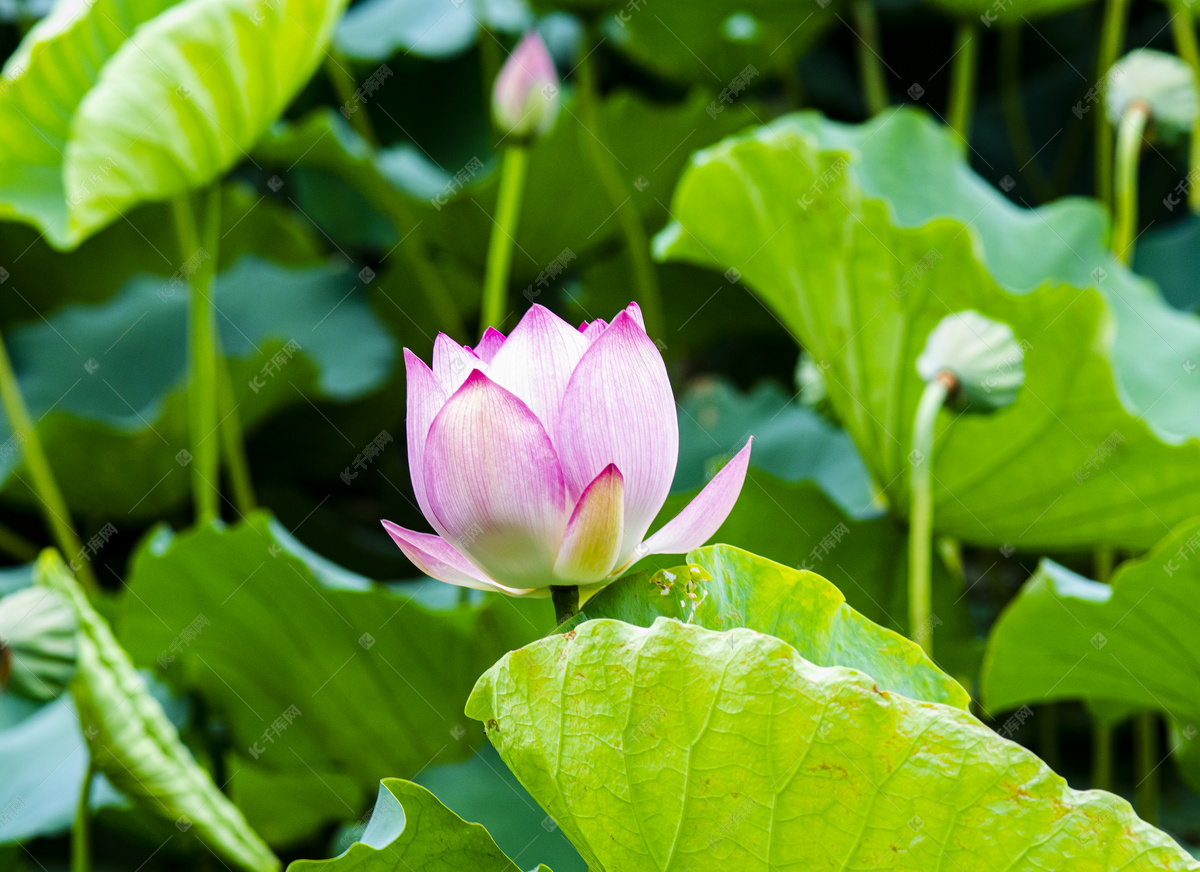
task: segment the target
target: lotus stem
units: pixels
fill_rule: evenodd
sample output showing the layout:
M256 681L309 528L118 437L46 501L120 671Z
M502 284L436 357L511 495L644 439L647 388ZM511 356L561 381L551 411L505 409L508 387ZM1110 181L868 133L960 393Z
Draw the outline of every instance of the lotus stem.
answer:
M4 342L0 337L0 398L14 435L23 448L25 462L32 480L31 489L37 499L43 519L67 561L73 561L84 549L71 523L69 509L56 480L44 449L31 417ZM98 592L99 584L87 560L80 561L76 572L80 582L90 597Z
M1133 101L1127 108L1118 128L1117 139L1115 187L1115 213L1111 247L1117 258L1127 265L1132 260L1138 220L1138 165L1143 136L1149 117L1149 108L1143 101Z
M858 52L859 67L865 105L869 116L874 116L886 109L888 102L888 96L881 51L880 30L877 13L873 0L854 0L853 9L856 30L859 37Z
M1112 791L1113 787L1114 755L1113 726L1093 719L1092 788ZM1112 546L1102 545L1094 549L1094 575L1099 583L1109 584L1115 559L1115 552Z
M189 309L189 349L190 361L188 403L194 509L198 523L209 521L219 517L219 487L218 382L218 350L212 293L218 253L220 196L219 182L209 186L205 199L203 240L199 235L191 196L183 195L172 200L175 221L182 259L186 262L199 252L199 264L192 276Z
M1041 707L1039 722L1039 756L1051 769L1056 771L1060 768L1061 758L1059 739L1059 710L1057 704L1050 701Z
M1106 0L1096 72L1097 81L1103 81L1121 53L1124 43L1130 0ZM1112 129L1102 104L1096 107L1096 144L1095 165L1097 198L1109 208L1113 208L1113 152Z
M1192 69L1195 85L1200 91L1200 49L1192 16L1189 8L1181 3L1174 3L1171 12L1171 25L1178 53ZM1200 114L1193 122L1189 145L1189 177L1200 169ZM1189 206L1193 212L1200 213L1200 185L1193 182L1189 186Z
M1135 803L1138 816L1153 826L1158 826L1159 785L1158 774L1158 718L1154 712L1142 712L1137 715L1134 722L1135 751L1138 781L1135 791Z
M909 523L909 614L910 636L927 654L932 654L932 584L931 579L932 537L932 452L937 414L944 404L955 381L949 373L942 373L928 382L920 398L914 422L910 459L912 463L910 479L911 508Z
M346 110L343 114L357 133L373 148L378 148L379 142L365 104L355 99L357 85L347 67L348 62L344 56L331 48L326 51L324 66L327 75L334 89L339 101Z
M218 362L218 390L221 419L219 426L225 466L232 485L235 506L240 514L244 515L256 508L256 500L237 403L227 360L222 356Z
M513 248L518 225L528 165L528 147L524 144L513 144L505 148L502 160L497 205L488 248L480 330L490 326L499 329L507 314L508 304L507 294Z
M1021 175L1026 178L1039 200L1053 199L1054 189L1034 151L1020 92L1020 79L1022 31L1020 25L1010 24L1001 27L999 37L999 76L1001 100L1007 135L1015 156L1021 163Z
M560 625L578 613L579 605L579 591L577 586L571 585L555 585L550 587L556 618L556 626Z
M1113 766L1114 754L1113 731L1112 726L1098 721L1093 721L1093 741L1092 778L1091 789L1111 791L1113 787Z
M607 195L624 237L633 272L637 299L641 307L648 334L654 339L663 336L664 321L663 306L654 265L651 260L649 241L636 206L614 163L614 159L602 142L603 133L599 116L597 79L592 56L595 52L589 52L577 65L578 81L577 91L582 119L581 139L591 157L594 168Z
M85 768L79 799L71 829L71 851L70 872L90 872L91 864L90 848L89 817L90 793L93 771L90 762Z
M951 65L950 101L947 113L947 122L961 140L965 148L969 143L978 74L979 58L978 44L979 40L978 25L972 21L959 22L955 35L954 53Z

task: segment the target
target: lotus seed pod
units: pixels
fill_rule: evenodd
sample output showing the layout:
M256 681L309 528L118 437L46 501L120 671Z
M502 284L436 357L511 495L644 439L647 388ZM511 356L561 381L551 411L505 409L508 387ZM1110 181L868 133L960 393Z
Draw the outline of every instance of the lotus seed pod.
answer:
M945 373L953 377L955 396L968 403L994 410L1011 404L1024 381L1024 343L1018 342L1011 328L970 309L946 316L929 335L924 349L916 362L918 374L927 383Z
M1190 132L1200 107L1200 98L1191 68L1180 58L1164 52L1148 49L1138 49L1129 53L1114 65L1108 74L1105 101L1106 114L1114 124L1118 123L1132 105L1138 102L1145 104L1160 136L1169 141Z
M0 599L0 690L40 701L53 700L63 692L76 671L76 640L77 622L74 610L58 593L41 587L34 587L18 591Z

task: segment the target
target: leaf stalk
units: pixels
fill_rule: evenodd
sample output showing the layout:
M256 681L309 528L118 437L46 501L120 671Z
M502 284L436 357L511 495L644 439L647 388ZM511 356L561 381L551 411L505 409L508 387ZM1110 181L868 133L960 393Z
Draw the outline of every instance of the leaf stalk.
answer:
M193 198L185 194L171 201L182 262L198 261L190 278L189 313L189 367L188 412L194 508L197 522L205 522L219 517L219 482L218 351L213 290L218 254L220 211L220 182L214 182L204 195L203 236L198 233Z
M1111 247L1117 258L1127 265L1132 260L1138 221L1138 175L1139 159L1143 137L1150 115L1148 105L1141 101L1134 101L1127 108L1118 127L1117 138L1115 189L1115 211Z

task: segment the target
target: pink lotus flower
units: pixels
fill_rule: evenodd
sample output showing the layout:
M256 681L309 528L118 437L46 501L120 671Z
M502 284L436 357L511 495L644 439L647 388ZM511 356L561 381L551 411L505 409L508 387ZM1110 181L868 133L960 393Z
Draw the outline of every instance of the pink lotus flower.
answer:
M505 134L521 139L531 136L542 136L551 129L557 117L560 104L559 81L553 61L545 44L536 30L532 30L525 35L504 64L494 83L492 97L492 115L497 128Z
M584 600L645 555L685 553L710 539L731 511L744 481L751 449L749 440L683 511L647 539L648 528L667 498L677 463L678 428L673 397L662 356L645 331L639 307L633 303L609 324L599 319L576 330L541 305L530 308L508 338L490 327L473 351L440 334L435 341L432 370L407 349L407 435L410 470L418 506L438 535L416 532L383 520L384 527L408 558L426 574L452 584L519 595L548 595L550 585L579 585Z

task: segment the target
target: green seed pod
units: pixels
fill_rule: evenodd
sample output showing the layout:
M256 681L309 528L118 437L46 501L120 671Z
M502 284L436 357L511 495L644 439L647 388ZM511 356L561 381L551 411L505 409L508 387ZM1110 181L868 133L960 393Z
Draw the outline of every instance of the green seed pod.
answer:
M1105 108L1109 119L1115 124L1119 123L1131 107L1139 103L1146 107L1158 133L1163 139L1169 141L1190 133L1200 107L1200 98L1191 68L1180 58L1164 52L1148 49L1137 49L1127 54L1112 67L1106 79Z
M38 701L48 701L61 695L76 672L77 643L76 639L77 623L75 612L60 594L40 587L34 587L18 591L0 599L0 690Z
M1024 351L1028 344L1017 340L1010 327L970 310L947 315L929 335L924 349L916 362L917 371L926 384L938 378L953 380L950 386L952 397L988 409L1001 408L1012 403L1024 381Z

